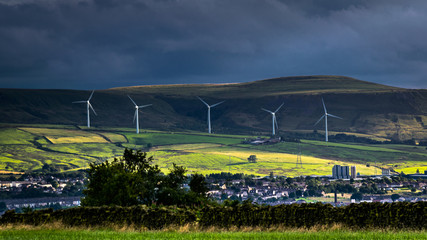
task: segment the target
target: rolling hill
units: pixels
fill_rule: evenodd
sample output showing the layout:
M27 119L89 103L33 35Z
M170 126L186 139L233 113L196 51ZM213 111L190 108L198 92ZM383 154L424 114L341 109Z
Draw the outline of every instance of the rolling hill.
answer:
M271 132L271 116L260 108L275 109L284 101L284 108L277 115L280 133L297 131L302 132L311 132L316 129L321 132L323 124L312 126L322 114L321 98L323 97L329 112L345 119L330 119L329 124L330 131L338 132L366 134L370 136L399 140L427 140L427 90L419 90L405 89L376 84L342 76L302 76L270 79L244 83L218 84L190 84L123 87L96 91L91 102L99 116L92 116L92 125L99 126L133 127L132 119L135 110L126 95L130 95L139 105L153 103L152 107L144 108L140 113L141 128L164 130L184 130L206 131L206 108L195 96L200 96L211 104L225 99L226 102L212 110L212 128L215 133L264 134ZM84 104L72 104L73 101L84 100L89 97L91 91L59 90L0 89L0 122L15 124L55 124L84 125L86 120L86 109Z

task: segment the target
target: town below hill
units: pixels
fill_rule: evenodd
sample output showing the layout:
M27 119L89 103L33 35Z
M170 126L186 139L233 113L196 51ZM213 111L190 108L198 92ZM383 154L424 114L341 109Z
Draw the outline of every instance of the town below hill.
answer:
M260 204L274 205L298 203L312 203L317 202L328 203L339 206L362 202L379 202L383 203L401 201L413 202L422 201L427 201L427 178L414 177L414 175L360 176L354 179L334 179L330 177L284 177L271 175L264 177L257 177L250 175L225 173L210 174L205 177L209 188L208 194L210 198L219 202L230 201L249 201ZM17 179L12 176L0 179L0 212L13 209L17 212L23 212L35 209L53 208L58 209L80 206L85 177L83 172L69 174L25 174ZM181 186L185 189L189 189L188 182Z

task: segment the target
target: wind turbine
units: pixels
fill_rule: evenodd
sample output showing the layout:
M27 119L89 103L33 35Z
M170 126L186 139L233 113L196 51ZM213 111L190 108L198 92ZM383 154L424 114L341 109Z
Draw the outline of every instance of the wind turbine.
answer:
M322 97L322 102L324 110L324 115L313 125L317 125L324 117L325 119L325 141L328 142L328 116L340 119L342 119L343 118L327 113L327 110L323 99Z
M153 105L151 104L139 106L134 102L132 98L128 95L129 98L135 106L135 112L133 121L134 123L136 118L136 133L139 134L139 109L142 108L147 107Z
M222 101L212 105L207 104L204 100L199 97L198 96L199 100L200 100L207 106L208 110L208 115L207 120L208 118L208 132L211 133L211 127L210 112L211 108L212 108L221 104L226 101Z
M274 112L266 109L262 108L261 109L267 112L271 113L272 117L272 134L274 137L275 133L275 128L279 129L278 128L277 119L276 120L276 115L275 115L284 104L283 102Z
M93 111L95 115L97 115L94 109L90 103L90 101L94 93L94 92L93 90L88 100L84 101L76 101L71 103L86 103L87 105L87 127L90 128L90 112L89 108Z

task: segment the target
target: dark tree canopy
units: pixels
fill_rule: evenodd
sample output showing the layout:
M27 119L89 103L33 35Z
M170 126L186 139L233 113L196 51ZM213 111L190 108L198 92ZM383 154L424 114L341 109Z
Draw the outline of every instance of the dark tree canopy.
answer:
M205 197L207 193L209 189L208 189L206 181L204 176L196 173L196 174L193 175L189 184L190 188L190 190L198 195Z
M182 186L187 180L185 167L174 164L167 176L162 173L157 165L152 164L153 158L140 151L134 151L126 148L122 158L116 158L111 162L107 161L97 165L91 163L88 172L88 180L87 189L83 192L85 197L82 201L82 206L93 206L112 205L129 206L141 204L145 204L150 205L154 203L166 205L192 205L197 204L206 199L206 189L197 188L197 192L187 191ZM198 178L203 177L204 183L204 176L196 174Z
M147 158L146 154L139 151L134 152L130 149L125 149L123 157L119 159L115 158L111 163L107 161L98 165L91 163L88 172L88 180L87 189L84 191L85 197L82 201L82 205L89 206L114 205L129 206L144 203L148 204L154 201L154 190L157 185L157 181L160 177L160 170L157 165L151 165L152 157Z

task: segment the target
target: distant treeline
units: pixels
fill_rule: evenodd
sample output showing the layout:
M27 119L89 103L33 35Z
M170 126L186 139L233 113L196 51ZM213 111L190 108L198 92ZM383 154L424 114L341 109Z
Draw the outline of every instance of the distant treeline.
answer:
M12 210L5 213L0 219L0 224L23 224L34 225L49 224L53 222L60 222L65 226L101 227L116 226L125 226L144 227L150 229L159 229L169 226L182 226L188 224L198 224L201 228L218 227L224 228L241 227L272 227L277 226L307 228L318 225L330 226L337 224L353 229L404 229L427 230L427 202L412 203L408 202L390 203L369 203L353 204L343 207L334 207L329 204L318 203L314 204L300 204L269 206L257 205L250 202L239 203L235 201L220 205L208 205L202 208L178 208L173 206L165 207L148 207L143 205L128 207L108 206L100 207L81 207L55 211L51 209L18 214Z

